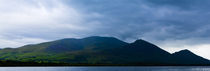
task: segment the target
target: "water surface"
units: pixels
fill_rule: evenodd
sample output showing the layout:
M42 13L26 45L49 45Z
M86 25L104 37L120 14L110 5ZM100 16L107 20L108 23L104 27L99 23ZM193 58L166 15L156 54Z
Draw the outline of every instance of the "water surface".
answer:
M193 66L195 67L0 67L0 71L210 71L210 67L199 67Z

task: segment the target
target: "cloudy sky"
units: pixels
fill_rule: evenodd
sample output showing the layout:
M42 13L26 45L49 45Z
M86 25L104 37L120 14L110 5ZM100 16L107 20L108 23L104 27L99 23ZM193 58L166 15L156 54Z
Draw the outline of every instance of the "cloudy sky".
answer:
M33 44L65 38L81 38L89 36L112 36L128 42L131 42L137 39L143 39L151 42L172 53L179 50L184 49L188 49L199 55L204 57L210 59L210 32L210 1L208 0L0 0L0 48L10 47L14 48L22 46L28 44Z

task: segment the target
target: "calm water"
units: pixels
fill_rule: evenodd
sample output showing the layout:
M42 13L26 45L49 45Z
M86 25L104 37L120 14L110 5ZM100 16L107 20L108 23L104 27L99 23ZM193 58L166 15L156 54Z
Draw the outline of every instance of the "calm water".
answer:
M0 71L210 71L210 67L0 67Z

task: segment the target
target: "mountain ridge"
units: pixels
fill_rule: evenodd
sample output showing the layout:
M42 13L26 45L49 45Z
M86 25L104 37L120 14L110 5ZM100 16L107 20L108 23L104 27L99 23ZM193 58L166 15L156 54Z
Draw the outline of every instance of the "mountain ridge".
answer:
M25 62L30 62L49 63L66 63L70 65L210 65L210 61L197 55L188 50L183 50L172 54L149 42L141 39L139 39L132 43L129 43L125 42L113 37L109 37L91 36L93 37L88 37L79 39L71 38L66 38L64 39L41 43L39 44L27 45L17 48L5 49L1 49L0 52L0 60L7 60Z

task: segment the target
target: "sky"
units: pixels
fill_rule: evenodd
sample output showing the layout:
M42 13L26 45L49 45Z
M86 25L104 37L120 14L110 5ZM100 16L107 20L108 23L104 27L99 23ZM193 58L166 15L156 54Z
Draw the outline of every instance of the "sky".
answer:
M184 49L188 49L197 54L206 58L210 59L210 32L209 34L210 28L210 1L208 0L0 0L0 48L16 48L28 44L34 44L65 38L82 38L90 36L108 36L115 37L124 41L128 42L132 42L138 39L143 39L150 42L155 44L164 49L172 53Z

